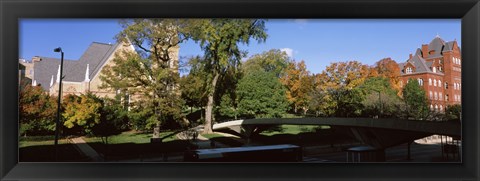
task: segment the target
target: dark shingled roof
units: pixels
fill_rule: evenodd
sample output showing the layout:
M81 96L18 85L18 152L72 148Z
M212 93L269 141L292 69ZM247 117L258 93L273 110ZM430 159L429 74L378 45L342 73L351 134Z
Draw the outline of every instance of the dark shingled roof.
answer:
M416 70L414 73L426 73L424 72L434 73L431 69L432 62L427 62L423 57L422 59L422 54L428 54L428 52L424 52L419 48L417 48L415 54L411 57L413 58L409 59L404 63L402 63L398 64L401 71L401 75L405 75L404 67L406 64L406 62L410 62L415 66ZM453 50L453 46L456 40L448 42L446 42L437 35L429 44L428 47L428 51L435 50L434 54L430 55L427 56L427 59L444 57L443 56L443 52ZM439 74L443 74L444 73L438 72L435 73Z
M82 82L85 80L85 76L87 65L89 63L89 79L91 79L99 72L101 67L106 61L110 55L112 55L118 44L108 44L93 42L87 49L83 55L81 56L79 60L64 60L63 74L65 75L64 81L78 82ZM34 80L36 80L36 83L41 85L45 90L49 90L51 80L53 75L54 84L56 83L58 68L60 64L60 59L57 58L41 57L41 61L35 62L34 69Z

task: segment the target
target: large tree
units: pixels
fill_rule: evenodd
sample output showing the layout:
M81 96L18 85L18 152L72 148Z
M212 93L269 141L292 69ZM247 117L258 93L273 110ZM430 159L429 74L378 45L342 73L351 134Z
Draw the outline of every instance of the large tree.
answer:
M285 75L282 76L281 79L282 84L287 88L286 94L288 99L293 108L294 111L296 114L298 109L302 109L305 115L309 107L309 102L311 99L311 91L313 91L314 80L309 71L307 70L305 62L303 60L297 63L293 62L289 63L289 64L285 71Z
M405 104L406 108L406 114L407 118L412 119L417 119L415 120L423 119L427 118L429 116L428 101L425 91L418 83L419 82L413 79L409 79L408 83L405 86L402 91Z
M242 57L244 57L246 53L240 49L239 44L248 44L252 38L260 42L266 40L267 34L265 30L265 24L264 20L250 19L203 19L200 26L198 27L201 32L195 35L196 40L200 42L201 49L204 51L205 63L205 72L209 73L208 79L209 83L207 87L207 91L206 118L204 128L204 133L212 133L212 123L213 109L215 105L214 97L216 96L216 91L219 78L231 67L237 67Z
M285 114L288 107L288 102L286 98L284 86L280 82L276 76L274 72L266 72L262 70L256 70L248 73L239 81L237 91L236 91L238 99L238 109L240 114L249 117L261 118L272 117L281 117Z
M283 77L288 66L292 61L288 55L285 52L278 49L272 49L259 54L254 55L247 60L243 65L242 63L242 70L243 72L254 71L258 71L256 70L261 69L267 72L271 72L278 78Z
M392 88L397 91L398 94L400 94L402 89L399 82L400 73L400 69L398 64L393 60L390 58L385 58L376 62L374 68L373 66L373 71L379 75L377 76L388 78Z
M94 126L100 123L101 119L101 111L103 104L101 99L90 93L86 93L88 94L83 94L79 96L71 94L65 96L63 103L65 111L62 114L65 120L63 124L65 127L70 128L78 127L81 133L85 133L90 134Z
M182 101L178 87L178 81L179 77L178 68L178 60L177 53L179 44L189 39L196 30L195 26L196 20L188 19L135 19L133 20L122 20L120 23L123 29L117 36L117 41L133 45L136 51L124 51L116 55L112 66L107 65L103 70L101 78L104 83L104 88L110 88L122 94L133 96L136 109L142 119L148 121L147 125L154 128L153 137L158 138L161 125L172 125L180 120L181 114Z
M354 98L358 91L351 90L362 84L368 77L372 76L372 72L369 66L364 65L357 61L348 61L346 62L338 62L332 63L321 73L316 75L315 79L316 87L315 91L319 91L321 96L319 97L323 100L317 101L321 104L316 107L326 116L334 116L339 114L342 107L340 106L349 106L349 109L354 109L358 111L360 99ZM342 97L352 99L342 101Z
M55 130L55 123L57 107L56 98L50 96L39 86L31 86L31 84L26 84L24 88L20 90L19 97L19 120L20 134L26 136L29 134L36 134L43 135L51 133Z
M365 80L363 84L359 85L356 89L358 89L362 92L365 97L362 101L362 105L364 106L362 113L363 116L372 117L398 117L401 109L404 106L400 98L397 94L397 90L393 89L391 85L388 78L382 77L373 77Z

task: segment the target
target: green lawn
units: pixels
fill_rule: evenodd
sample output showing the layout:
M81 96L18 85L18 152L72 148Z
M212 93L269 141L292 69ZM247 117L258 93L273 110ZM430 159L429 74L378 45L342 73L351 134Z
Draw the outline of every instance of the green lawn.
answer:
M202 136L208 139L220 137L224 137L225 136L216 133L213 133L209 134L201 134Z
M307 125L281 125L281 126L264 131L261 134L260 132L261 135L270 136L278 134L296 134L310 132L315 132L315 130L320 129L328 129L331 127L327 126Z
M152 133L147 133L131 131L127 131L122 133L118 135L115 135L108 137L108 143L111 144L134 143L137 144L150 143L150 138L152 137ZM97 142L101 143L102 139L99 137L84 137L84 140L88 143L93 143ZM164 139L163 142L173 141L178 139L173 135L169 137ZM160 133L160 137L164 137L165 136L173 133L173 131L168 131Z
M54 136L30 136L28 137L20 137L19 140L19 148L21 148L33 146L53 145L54 145ZM58 143L61 144L68 144L68 142L66 139L60 138Z

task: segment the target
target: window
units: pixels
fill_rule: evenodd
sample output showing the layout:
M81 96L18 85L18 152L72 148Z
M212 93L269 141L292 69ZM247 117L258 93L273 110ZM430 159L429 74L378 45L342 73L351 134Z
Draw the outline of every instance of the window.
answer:
M436 91L434 94L435 101L436 100L438 100L438 95Z
M440 105L440 111L442 111L443 113L444 110L442 105Z
M433 108L434 110L432 103L430 106L430 110L433 111Z
M447 93L445 96L445 101L449 101L449 95Z
M433 95L432 91L429 91L429 98L432 99L433 99Z
M435 104L435 111L438 111L438 106L439 105Z
M438 87L441 87L442 83L442 81L440 80L438 80Z
M439 94L439 100L442 100L443 98L443 96L441 92Z
M433 82L435 87L436 85L437 87L437 82L435 78Z
M429 79L429 86L433 85L432 84L432 81L430 77Z
M412 68L410 67L409 66L406 70L407 75L408 74L412 73Z
M431 68L434 70L432 70L435 74L436 70L436 67Z
M420 86L423 86L423 79L419 78L417 79Z
M448 89L448 84L449 83L445 82L445 89Z

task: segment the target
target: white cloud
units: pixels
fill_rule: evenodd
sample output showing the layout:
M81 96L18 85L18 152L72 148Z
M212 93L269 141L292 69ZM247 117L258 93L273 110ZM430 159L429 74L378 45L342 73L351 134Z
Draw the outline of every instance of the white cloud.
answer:
M293 58L293 56L294 50L290 48L281 48L283 49L279 49L284 52L291 58Z

